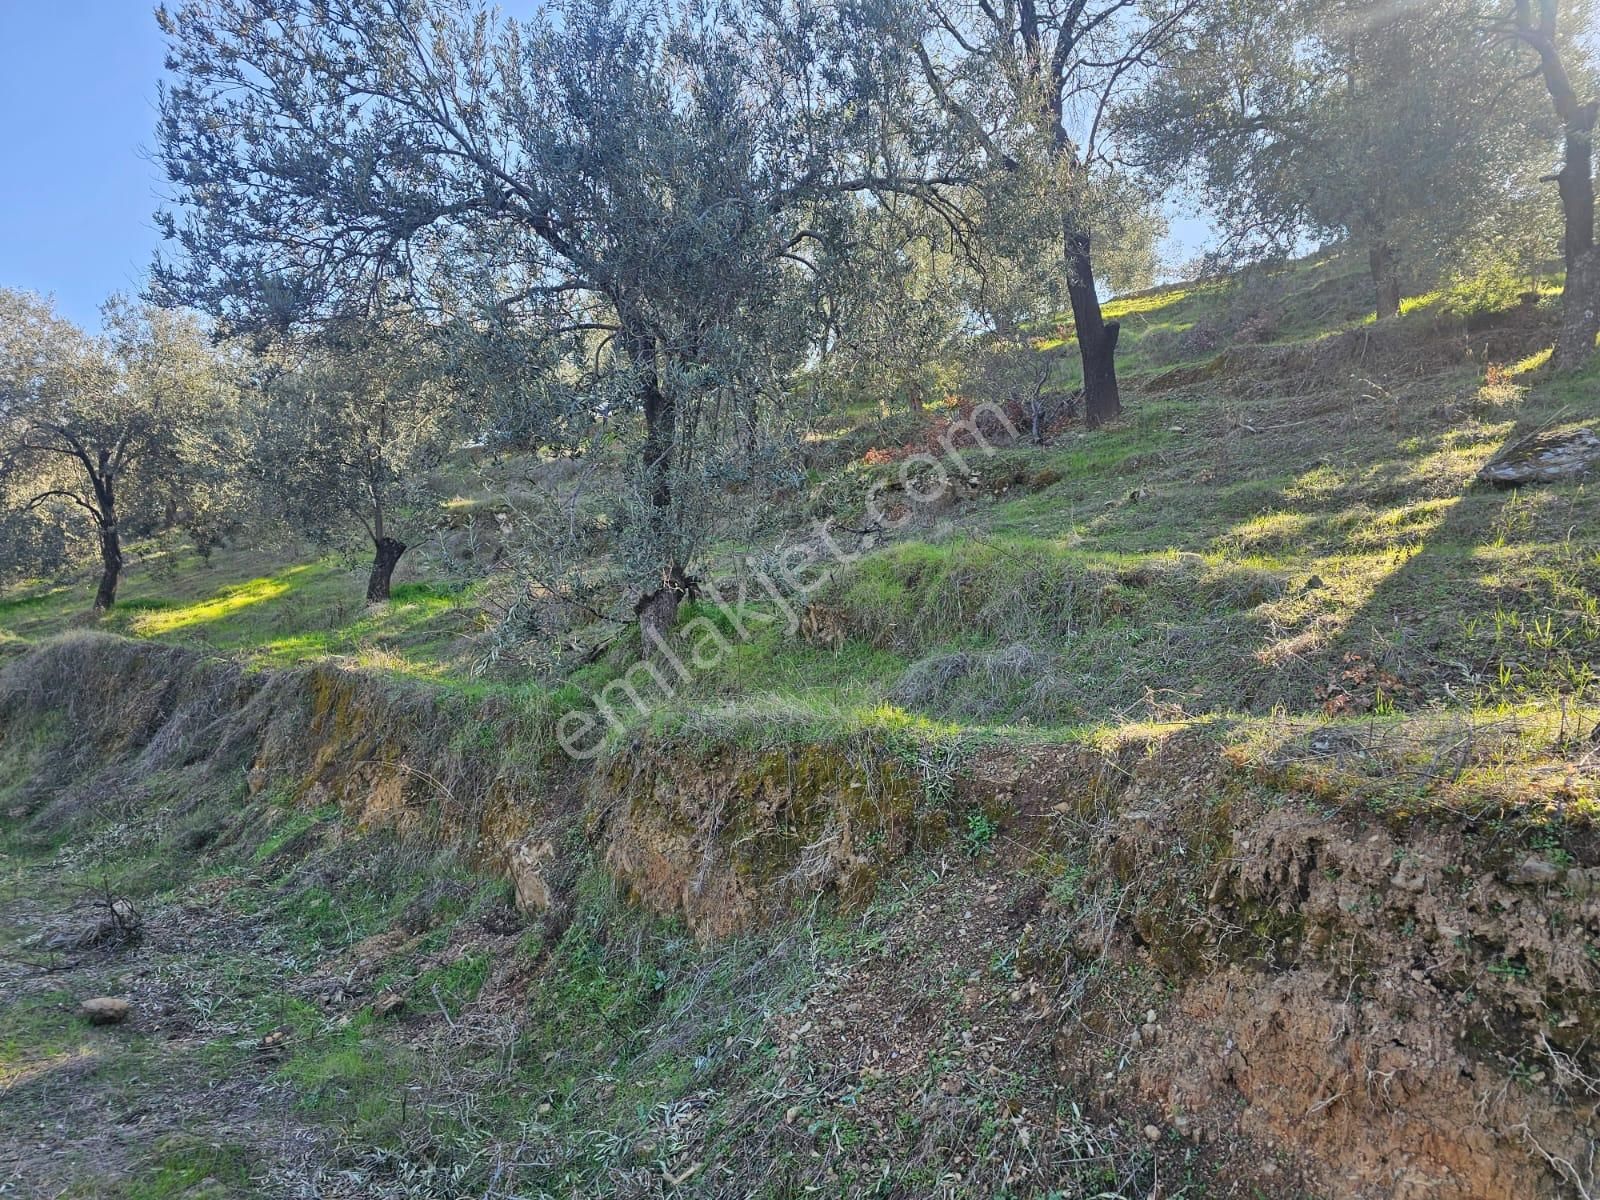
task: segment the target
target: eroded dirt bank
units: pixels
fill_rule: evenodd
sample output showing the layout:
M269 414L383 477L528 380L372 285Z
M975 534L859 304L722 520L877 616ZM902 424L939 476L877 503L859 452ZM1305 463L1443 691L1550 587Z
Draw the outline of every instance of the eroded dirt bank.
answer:
M78 840L157 860L178 848L210 872L180 902L284 882L332 891L373 856L403 857L413 875L448 860L507 881L471 924L418 919L318 943L300 972L338 981L336 1000L316 1002L330 1031L364 1021L401 983L482 955L484 979L460 1007L413 1003L370 1037L451 1047L491 1014L524 1040L570 974L574 930L615 946L592 897L603 878L672 937L640 1002L587 1031L611 1080L550 1100L558 1046L516 1078L549 1145L537 1164L499 1169L496 1195L1060 1195L1464 1197L1593 1195L1600 1015L1600 857L1583 821L1534 819L1499 802L1379 811L1330 784L1323 762L1384 769L1371 745L1292 736L1270 765L1237 754L1226 731L1205 725L1140 730L1082 745L974 749L937 760L873 743L773 748L631 745L590 772L550 754L540 713L494 698L474 700L329 665L256 675L188 652L82 634L10 663L0 675L0 741L8 854L60 870ZM178 897L153 885L136 900L153 918L140 948L86 950L73 970L116 974L119 954L159 956ZM725 987L745 1016L687 1035L694 1008L716 1010L709 983L674 1001L670 977L746 963ZM45 907L16 903L7 917L17 962L44 964L25 926L54 920ZM295 1112L303 1075L254 1051L249 1063ZM6 1090L31 1104L51 1062L22 1048ZM13 1177L42 1191L60 1173L16 1143ZM48 964L4 979L17 1004L60 980ZM303 1194L435 1195L449 1191L342 1191L333 1170ZM631 1078L623 1048L644 1038L655 1056ZM335 1163L349 1146L328 1143L309 1116L307 1140ZM1592 779L1573 777L1573 809L1592 801ZM257 1160L238 1187L258 1187L270 1167ZM227 903L200 904L219 924Z

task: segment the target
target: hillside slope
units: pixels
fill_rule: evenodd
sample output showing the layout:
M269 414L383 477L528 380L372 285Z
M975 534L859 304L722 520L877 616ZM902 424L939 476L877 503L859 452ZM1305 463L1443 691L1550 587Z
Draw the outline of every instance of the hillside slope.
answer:
M1366 326L1335 261L1245 287L1175 288L1123 301L1130 411L1093 435L1058 419L1043 447L997 429L947 442L952 411L847 414L813 441L807 486L773 501L762 544L732 546L707 575L724 592L775 575L785 549L819 545L818 517L854 532L828 576L684 612L669 667L644 672L628 638L564 678L536 678L512 661L482 672L479 636L498 581L465 579L441 552L382 614L339 605L340 565L224 552L210 568L131 573L132 606L103 632L72 632L74 600L42 589L7 598L10 661L0 674L0 852L12 883L0 896L0 1175L22 1194L102 1196L1592 1196L1600 1023L1600 839L1596 839L1600 538L1593 484L1580 480L1505 492L1474 482L1480 465L1533 430L1569 430L1600 415L1600 376L1544 373L1554 320L1545 303L1461 313L1462 296L1428 297L1396 324ZM576 759L562 752L564 718L594 713L596 697L619 714ZM131 1000L127 1023L89 1027L75 1004L100 992Z

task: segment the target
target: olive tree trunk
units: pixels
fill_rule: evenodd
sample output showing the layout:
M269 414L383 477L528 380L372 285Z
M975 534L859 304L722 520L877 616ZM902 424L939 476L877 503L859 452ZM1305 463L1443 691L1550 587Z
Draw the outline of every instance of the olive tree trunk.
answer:
M1585 363L1594 352L1600 332L1600 252L1595 243L1596 204L1593 175L1593 147L1598 105L1592 102L1577 109L1566 126L1564 163L1556 178L1563 210L1566 277L1563 298L1563 317L1553 361L1558 369L1575 368Z
M1115 366L1115 356L1120 328L1118 323L1104 320L1093 273L1090 234L1069 227L1066 232L1067 281L1084 375L1084 412L1086 424L1093 429L1121 413L1120 395Z
M637 390L647 429L641 458L648 490L650 542L660 553L659 575L649 581L635 607L648 654L655 642L650 633L663 638L675 622L680 604L693 593L693 582L679 556L672 504L672 474L676 450L677 412L674 398L661 388L654 338L637 327L625 332L627 348L637 373Z
M406 544L390 536L382 536L374 539L374 556L367 587L366 596L367 602L380 603L387 602L390 597L392 573L407 548Z
M1563 129L1564 153L1562 166L1555 176L1563 212L1566 279L1563 297L1563 318L1553 358L1555 366L1562 369L1579 367L1594 354L1600 327L1600 251L1596 247L1596 205L1593 172L1594 135L1600 115L1600 99L1583 97L1568 70L1557 31L1562 7L1554 0L1540 0L1536 11L1530 0L1518 0L1513 11L1515 34L1538 55L1542 76ZM1584 87L1592 87L1592 82L1580 81Z
M94 604L95 611L107 611L113 607L123 562L120 546L120 539L114 515L102 523L100 529L100 545L102 569Z
M1369 246L1369 268L1374 289L1376 319L1382 320L1399 316L1402 294L1398 253L1392 245L1380 239Z

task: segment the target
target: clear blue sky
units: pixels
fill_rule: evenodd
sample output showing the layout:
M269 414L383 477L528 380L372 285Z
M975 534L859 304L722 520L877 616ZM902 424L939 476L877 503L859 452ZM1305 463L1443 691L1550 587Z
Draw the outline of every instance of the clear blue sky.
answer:
M154 143L156 83L161 73L163 46L150 0L0 0L0 284L54 295L64 315L94 328L98 325L98 307L111 291L140 289L159 236L151 219L161 200L160 170L142 156Z
M141 290L159 237L152 218L165 192L161 171L146 157L154 145L156 86L162 72L163 42L153 16L154 0L0 0L0 286L18 287L53 295L64 315L93 329L98 326L98 306L111 292ZM1206 232L1203 222L1179 221L1173 231L1188 253ZM504 6L512 12L535 6L521 1Z

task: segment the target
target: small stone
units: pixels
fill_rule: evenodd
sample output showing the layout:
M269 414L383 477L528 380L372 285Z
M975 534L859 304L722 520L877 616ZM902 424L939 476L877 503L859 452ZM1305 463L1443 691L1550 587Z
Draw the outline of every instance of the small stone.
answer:
M1415 893L1420 893L1425 890L1426 878L1423 872L1408 865L1396 873L1391 880L1391 885L1400 890Z
M130 1015L131 1005L127 1000L114 997L97 997L83 1000L79 1007L80 1014L94 1024L115 1024L124 1021Z
M1145 1126L1143 1131L1146 1139L1153 1143L1159 1141L1161 1135L1158 1127L1152 1124Z
M529 838L509 848L508 855L508 869L515 892L515 899L518 910L524 913L544 912L551 907L552 893L546 875L546 869L556 855L553 843L548 840L535 842Z
M1560 882L1566 872L1560 867L1542 858L1530 857L1509 870L1506 877L1508 883L1514 886L1546 886Z
M1568 870L1565 880L1566 886L1574 897L1583 898L1600 891L1600 868L1591 867Z
M142 925L142 916L129 900L120 897L113 900L109 907L113 921L124 931L131 932L139 929Z
M1148 1009L1145 1015L1145 1024L1148 1026L1155 1025L1157 1018L1157 1012L1153 1009Z

